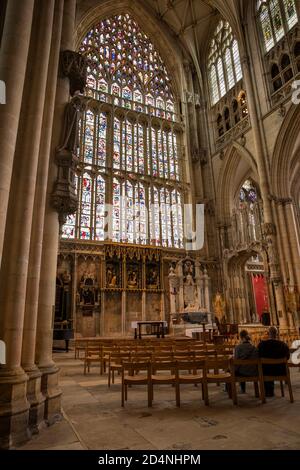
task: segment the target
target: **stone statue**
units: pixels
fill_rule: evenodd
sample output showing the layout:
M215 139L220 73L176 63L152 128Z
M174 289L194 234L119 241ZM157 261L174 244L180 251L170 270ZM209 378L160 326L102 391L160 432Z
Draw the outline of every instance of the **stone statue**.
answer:
M69 288L71 281L71 276L69 272L65 271L64 272L62 276L62 279L65 292L66 291L70 290L69 289Z
M137 272L135 271L129 271L128 276L128 278L127 283L128 287L137 287Z
M62 283L63 287L62 298L62 307L61 316L63 320L67 320L70 316L71 302L71 293L70 291L71 277L70 273L68 271L64 271L64 272L61 276Z
M224 301L221 293L219 292L217 292L214 300L213 303L214 312L216 317L220 321L222 320L225 314L225 301Z
M118 282L117 279L117 275L114 269L113 269L109 266L108 265L106 272L106 283L107 287L117 287Z
M156 269L155 268L151 268L148 275L148 279L147 283L149 287L156 288L158 287L159 281L158 273Z
M112 280L112 271L108 266L106 273L106 278L108 287L111 284Z
M82 294L83 298L84 304L89 305L94 305L94 292L92 288L86 288L88 289L84 289Z
M116 287L117 285L117 277L115 273L113 273L111 281L110 287Z
M83 112L83 104L80 98L75 96L66 106L65 112L65 116L62 145L57 149L58 153L62 151L69 151L76 156L77 151L79 131L79 122Z
M188 273L186 277L185 284L187 286L194 286L194 282L192 274Z

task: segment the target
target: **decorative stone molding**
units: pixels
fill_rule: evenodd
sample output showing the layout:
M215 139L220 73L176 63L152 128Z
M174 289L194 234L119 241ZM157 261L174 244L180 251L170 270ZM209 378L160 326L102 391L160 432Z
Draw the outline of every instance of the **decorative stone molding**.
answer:
M228 131L216 140L216 150L219 150L226 146L227 144L233 140L237 140L240 136L241 137L245 138L245 134L251 127L251 123L250 116L248 115L240 121L233 127Z
M186 100L187 104L194 104L196 108L201 106L201 102L200 95L198 94L193 93L186 90Z
M275 204L280 205L286 205L294 203L292 198L281 198L270 194L269 199L275 202Z
M278 115L283 118L286 116L286 108L281 102L281 104L278 110Z
M271 236L274 235L275 237L276 233L276 228L275 224L271 223L265 223L263 226L263 233L265 237Z
M200 150L200 162L202 166L205 166L208 162L208 153L206 149L202 148Z
M79 121L85 108L84 100L76 96L66 105L65 115L65 119L62 145L57 148L55 158L58 168L58 172L57 179L54 185L51 201L54 208L58 213L59 217L60 226L65 223L67 216L75 213L78 206L78 198L76 193L75 180L75 174L78 170L78 165L79 161L77 155L78 137L79 133L78 131Z
M268 258L270 270L270 278L272 282L276 285L278 285L281 281L281 277L279 263L279 258L277 250L275 246L274 242L270 236L268 239L267 237L267 246Z
M192 162L194 163L198 163L200 160L199 149L197 148L193 148L191 156L192 156Z
M216 215L215 214L215 205L213 200L209 200L205 202L204 211L205 209L205 214L212 216Z
M247 140L244 134L242 134L240 138L240 142L242 146L243 147L247 146L246 145Z
M192 151L192 162L195 163L199 163L203 166L207 164L208 163L208 159L207 150L203 148L198 149L200 148L195 147Z
M83 93L86 85L87 75L87 59L79 53L74 51L66 50L61 52L60 61L60 65L61 73L64 77L68 77L70 82L70 93L72 97L77 92Z

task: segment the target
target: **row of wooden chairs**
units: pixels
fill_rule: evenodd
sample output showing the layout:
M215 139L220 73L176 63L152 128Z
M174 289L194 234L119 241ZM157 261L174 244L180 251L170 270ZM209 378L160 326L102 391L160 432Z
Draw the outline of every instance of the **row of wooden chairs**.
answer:
M83 352L84 353L87 347L99 346L106 347L112 347L110 348L129 346L135 347L154 346L164 346L176 344L179 345L185 345L191 343L197 344L197 341L191 338L176 339L176 337L163 338L165 339L150 338L139 340L119 338L115 339L105 338L76 339L74 345L75 359L80 359L80 353Z
M157 385L173 385L175 392L176 405L180 408L180 385L186 384L201 385L202 391L202 399L208 407L209 401L208 385L212 383L217 384L225 383L228 387L229 395L235 405L239 404L238 403L236 384L243 382L253 382L254 384L256 397L260 398L262 403L266 403L265 387L264 383L271 381L280 381L282 397L284 393L283 383L287 384L291 403L294 402L289 370L286 359L271 359L237 360L225 358L210 360L173 361L154 363L150 361L140 362L133 361L123 362L122 367L122 377L121 404L123 407L128 398L128 387L136 385L147 385L148 406L151 407L154 399L154 387ZM256 367L257 374L250 377L241 377L236 375L235 370L239 365ZM285 373L281 375L273 376L264 375L263 370L264 365L271 365L284 366Z
M124 361L141 362L149 361L153 363L170 362L179 360L186 361L192 361L218 358L227 358L231 356L230 354L226 355L222 353L214 351L204 351L200 352L196 351L173 351L169 352L165 351L146 351L142 352L133 352L111 353L109 357L108 368L108 386L114 383L115 372L121 374Z
M112 354L115 358L119 355L125 354L129 355L138 354L142 355L145 354L151 355L156 353L156 355L165 353L168 356L181 353L186 354L192 353L194 356L219 355L231 355L233 351L231 347L214 346L206 345L194 344L193 347L189 346L183 347L182 345L178 346L167 345L156 347L158 346L151 347L147 346L141 347L130 346L116 347L106 347L102 345L96 346L89 346L85 348L84 367L84 374L90 371L91 364L95 363L99 363L101 375L106 372L106 365L110 360Z

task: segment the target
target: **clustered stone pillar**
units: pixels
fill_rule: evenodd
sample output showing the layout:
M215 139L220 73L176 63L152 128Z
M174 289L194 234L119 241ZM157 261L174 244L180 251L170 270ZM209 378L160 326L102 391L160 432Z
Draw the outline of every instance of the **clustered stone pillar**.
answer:
M59 236L59 222L56 210L52 207L52 194L57 175L57 168L54 157L56 149L60 142L64 120L65 106L69 99L70 90L69 82L66 78L59 76L57 87L51 149L51 158L49 167L44 224L40 278L39 288L38 311L36 342L36 363L42 374L41 390L46 398L44 417L49 425L56 420L60 411L60 390L58 386L58 369L52 358L54 305L55 301L55 285ZM65 0L61 44L61 50L73 50L73 37L76 6L76 0Z
M250 70L249 59L245 51L241 61L246 89L247 91L247 99L250 115L256 153L256 158L260 184L260 188L263 202L264 220L263 234L266 242L266 247L268 255L268 263L270 271L270 280L274 288L276 307L280 326L285 328L289 326L285 303L283 288L282 276L277 248L277 233L271 206L270 195L270 188L269 177L267 169L267 156L264 148L260 124L260 120L255 97L253 82Z
M33 213L27 283L25 312L23 334L22 359L22 365L29 378L27 389L27 398L30 403L29 424L30 428L33 432L38 430L39 425L43 423L45 397L41 392L41 373L35 362L35 352L39 286L40 277L43 231L43 224L40 222L44 220L45 210L45 204L49 162L48 158L43 158L44 155L49 155L50 149L53 119L58 68L60 43L62 24L63 0L58 0L54 18L49 65L49 72L46 87L47 102L45 104L42 123L43 129L43 134L40 141L39 160L37 172L37 180L35 192L35 200Z
M0 105L0 137L1 147L0 170L0 264L1 267L1 261L7 211L14 156L22 99L29 46L32 21L34 0L11 0L7 3L7 7L3 32L0 55L0 78L6 83L6 99L7 105Z
M59 143L61 137L64 107L69 100L69 81L67 77L57 80L60 49L73 49L76 0L9 0L6 11L0 57L0 77L5 80L7 89L7 104L0 107L0 138L1 142L0 177L0 258L0 339L6 342L6 364L0 367L0 448L11 448L27 440L33 432L37 432L44 421L50 423L60 412L60 392L57 386L57 369L52 360L52 326L59 231L58 213L51 207L50 197L57 174L54 150Z

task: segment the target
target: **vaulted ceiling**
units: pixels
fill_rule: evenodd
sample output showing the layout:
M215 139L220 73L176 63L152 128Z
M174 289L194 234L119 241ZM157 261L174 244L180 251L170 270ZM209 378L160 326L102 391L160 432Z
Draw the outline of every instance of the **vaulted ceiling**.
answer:
M145 0L154 11L159 19L168 25L171 30L180 40L191 48L195 49L196 56L200 56L201 45L205 43L206 39L211 23L215 20L216 14L218 14L217 10L211 5L209 1L201 0Z

